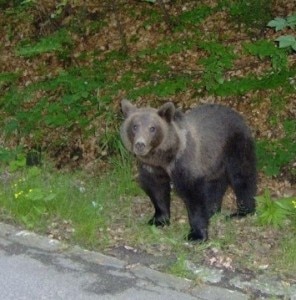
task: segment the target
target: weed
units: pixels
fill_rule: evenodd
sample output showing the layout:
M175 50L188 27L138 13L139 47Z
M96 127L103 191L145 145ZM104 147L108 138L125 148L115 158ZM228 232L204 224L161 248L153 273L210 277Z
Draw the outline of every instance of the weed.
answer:
M294 203L296 201L296 197L285 198L281 198L276 200L271 198L270 192L267 190L265 190L264 194L256 197L257 202L258 204L257 211L259 223L262 225L271 225L277 227L283 226L285 221L289 218L293 218L296 224L296 211Z
M187 256L183 253L179 254L176 261L169 267L168 271L176 276L181 277L192 278L192 274L193 275L189 270L187 264L188 264L188 260Z

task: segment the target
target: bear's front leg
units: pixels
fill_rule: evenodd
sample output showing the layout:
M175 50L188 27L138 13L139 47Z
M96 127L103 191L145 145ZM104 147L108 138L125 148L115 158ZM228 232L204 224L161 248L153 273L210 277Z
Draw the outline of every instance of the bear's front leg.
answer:
M190 241L198 241L202 242L208 240L208 235L209 213L207 207L207 203L209 199L207 197L205 180L203 178L197 179L190 179L188 175L186 176L178 176L176 180L173 181L176 188L177 192L185 203L188 215L189 222L190 226L190 230L187 239Z
M208 238L208 228L209 220L206 208L205 208L203 203L201 203L195 199L186 199L186 204L188 215L190 227L190 229L189 233L187 237L187 240L192 241L198 241L203 242L207 240Z
M153 204L155 209L155 213L153 217L149 221L150 225L160 226L169 225L170 221L170 179L166 172L162 168L149 166L150 165L141 164L139 167L139 183L142 188L150 198Z

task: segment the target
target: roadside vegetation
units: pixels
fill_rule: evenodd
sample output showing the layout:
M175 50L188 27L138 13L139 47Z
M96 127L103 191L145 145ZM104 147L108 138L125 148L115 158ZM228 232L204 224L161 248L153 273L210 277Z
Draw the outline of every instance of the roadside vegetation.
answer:
M182 276L197 277L187 267L188 262L239 272L269 272L287 279L293 278L296 271L296 80L296 11L292 1L243 1L221 0L186 1L112 1L60 1L12 1L0 0L0 180L0 220L13 223L55 238L112 254L116 248L163 258L163 262L153 267ZM122 120L119 108L120 101L124 96L141 105L156 106L169 99L185 110L202 103L221 103L232 107L242 113L251 127L257 142L257 150L259 175L258 207L256 215L240 220L226 220L225 215L234 208L234 198L231 192L227 193L222 214L212 218L209 243L191 244L183 241L188 229L186 213L181 201L174 195L172 206L172 225L163 229L147 226L152 210L151 204L136 184L136 168L120 142L118 130Z

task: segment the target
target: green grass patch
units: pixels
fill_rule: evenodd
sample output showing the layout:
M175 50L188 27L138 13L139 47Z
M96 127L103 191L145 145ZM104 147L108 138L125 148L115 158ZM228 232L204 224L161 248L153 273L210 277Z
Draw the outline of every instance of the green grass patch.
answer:
M201 82L198 86L205 86L207 91L214 91L220 87L224 85L224 74L226 70L230 69L233 65L234 60L236 56L233 51L232 47L225 46L217 42L213 41L209 42L204 42L199 42L199 47L207 52L209 56L205 58L200 59L198 63L203 65L204 69Z
M161 97L167 97L184 91L188 88L191 83L191 79L188 75L187 77L183 76L179 76L175 78L172 78L160 81L158 83L154 84L155 83L150 83L147 85L138 89L131 90L128 94L128 98L134 99L135 98L142 96L149 95L153 95Z
M138 188L132 178L130 162L127 160L120 164L120 168L115 166L108 174L108 176L103 175L98 178L88 176L78 172L73 174L54 171L50 171L48 167L38 168L34 167L28 169L21 165L8 179L10 184L2 182L0 197L0 206L5 213L1 215L1 219L12 219L29 229L33 229L45 234L52 224L57 222L61 224L66 223L71 224L72 234L70 240L90 248L95 247L103 248L108 245L110 237L106 231L112 229L119 220L126 220L131 218L131 207L128 200L128 195L135 195L139 193ZM125 198L121 197L125 194Z
M237 24L242 25L240 24L245 24L247 28L251 29L252 28L262 29L267 23L271 18L272 1L266 0L256 1L258 0L224 0L225 7L228 11L232 21Z
M182 13L175 18L176 28L177 32L178 30L182 30L185 28L191 28L191 27L195 28L207 17L213 13L213 8L210 7L205 5L199 5L199 6L189 11L182 12Z
M291 119L284 121L285 137L279 140L274 141L266 140L259 140L257 143L257 150L258 164L259 168L263 170L266 174L270 176L274 176L279 175L281 168L286 165L293 160L296 156L296 149L295 145L296 135L296 120Z
M224 81L223 84L218 85L214 90L210 90L210 92L216 95L220 96L243 95L250 91L275 89L281 87L289 91L289 90L293 91L293 87L290 78L296 75L296 70L284 70L277 73L272 73L264 75L260 78L253 76L248 76L244 78L234 78L229 81Z
M20 76L20 75L13 72L2 72L4 73L0 73L0 88L5 87L3 86L8 86L16 82Z
M63 29L59 30L53 34L46 37L40 39L38 42L34 43L28 43L20 45L19 46L16 51L16 54L20 56L27 57L32 57L45 53L56 52L61 53L65 53L73 45L72 40L67 30Z
M296 252L295 250L296 248L295 231L284 238L280 244L280 255L274 256L274 260L278 269L283 269L292 274L296 272Z
M288 61L287 56L287 51L282 49L279 49L273 42L265 40L261 40L252 43L248 43L244 44L244 48L246 52L252 55L257 56L261 59L265 59L266 58L271 59L272 66L274 70L278 71L283 69L287 69L287 65Z

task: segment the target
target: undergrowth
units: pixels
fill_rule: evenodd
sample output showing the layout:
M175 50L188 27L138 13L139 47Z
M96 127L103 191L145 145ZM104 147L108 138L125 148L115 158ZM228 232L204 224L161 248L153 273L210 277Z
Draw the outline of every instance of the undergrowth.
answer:
M244 23L248 26L256 26L270 16L266 16L262 19L263 11L271 6L265 1L259 4L255 1L239 2L223 0L214 8L202 5L197 5L188 11L181 12L173 21L175 32L166 37L153 48L147 47L132 54L128 54L113 50L104 53L104 51L82 52L74 57L75 43L73 36L77 29L71 22L57 30L45 34L37 39L28 36L16 46L15 54L20 57L29 61L44 57L55 58L64 65L64 69L48 75L46 66L39 64L41 77L36 80L29 80L26 85L20 84L22 70L14 72L4 72L0 74L0 106L2 110L1 126L8 140L17 136L19 140L29 135L34 136L34 143L39 145L52 129L59 129L64 137L73 130L86 132L93 129L91 124L97 117L107 118L114 106L113 100L123 91L128 98L135 99L150 97L158 101L184 93L189 89L195 89L202 96L210 95L226 97L233 96L242 96L250 92L259 90L284 89L287 94L294 92L295 88L291 79L295 76L295 68L288 68L288 50L279 48L271 42L263 39L243 44L244 54L237 53L232 46L227 46L208 35L203 40L203 33L200 29L200 23L212 14L225 9L225 4L232 4L227 9L234 22ZM261 75L247 75L243 77L227 77L227 72L231 71L236 60L245 54L257 57L262 60L270 60L271 68ZM203 69L200 76L192 72L176 73L168 63L172 55L184 53L193 49L204 51L206 55L195 62ZM277 141L271 143L259 140L259 151L269 148L277 153L271 165L263 168L269 174L278 174L280 167L292 159L292 150L284 159L281 153L281 148ZM144 26L154 26L162 21L161 16L156 12L146 17ZM64 6L55 7L55 19L59 19L63 14ZM12 13L14 5L16 14L20 7L16 2L6 9L6 13ZM22 14L28 14L34 5L33 2L23 8ZM290 149L291 136L287 134L284 148ZM138 65L138 70L131 69L122 72L130 63ZM98 28L101 29L108 24L103 17ZM285 20L285 26L293 26L293 18ZM180 37L179 30L186 29L189 33ZM66 143L64 139L54 141L55 145ZM268 26L279 26L279 19ZM256 11L250 20L249 10ZM266 159L259 166L265 165L270 161ZM109 148L112 153L118 150ZM122 76L116 76L119 71ZM112 126L107 130L114 130ZM105 139L105 135L99 138Z

